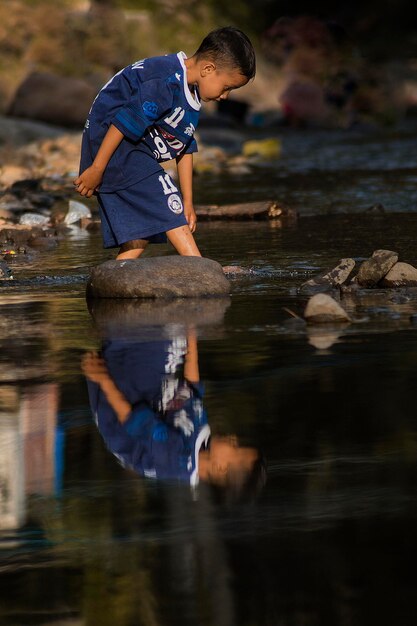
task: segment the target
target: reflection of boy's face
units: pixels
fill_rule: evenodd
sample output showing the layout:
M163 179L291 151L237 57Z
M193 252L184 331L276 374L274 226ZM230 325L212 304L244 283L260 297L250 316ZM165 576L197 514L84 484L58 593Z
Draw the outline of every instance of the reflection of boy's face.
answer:
M227 475L233 475L238 479L240 475L244 476L251 470L258 457L258 452L255 448L245 447L239 447L236 436L227 436L223 437L215 436L211 438L209 456L209 474L208 478L213 482L221 484L225 482Z

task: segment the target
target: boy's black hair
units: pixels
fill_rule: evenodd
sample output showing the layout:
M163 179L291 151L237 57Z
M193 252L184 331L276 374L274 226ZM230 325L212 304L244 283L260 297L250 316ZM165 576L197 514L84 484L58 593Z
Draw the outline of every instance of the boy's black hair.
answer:
M226 505L226 507L238 505L249 505L254 503L260 495L265 485L267 477L267 464L265 456L259 451L259 456L248 473L243 476L231 474L227 478L225 484L220 485L213 483L209 483L210 489L215 500L219 504Z
M217 29L210 32L203 40L195 54L197 58L206 58L216 62L220 67L225 66L231 66L238 69L248 80L254 78L256 71L256 62L254 49L248 37L239 29L230 26Z

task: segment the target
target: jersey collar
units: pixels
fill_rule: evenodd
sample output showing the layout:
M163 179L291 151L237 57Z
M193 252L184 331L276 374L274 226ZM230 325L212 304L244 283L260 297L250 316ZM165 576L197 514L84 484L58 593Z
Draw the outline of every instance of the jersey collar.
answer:
M187 101L193 109L199 111L201 107L201 102L199 98L198 91L196 87L194 89L194 96L190 90L187 81L187 69L184 62L187 56L184 52L180 51L177 55L178 58L183 70L183 87L184 91Z
M195 488L199 482L199 469L198 471L199 463L199 453L201 448L203 444L207 445L211 432L211 430L208 424L205 424L198 435L195 444L194 454L195 456L195 468L190 477L190 485Z

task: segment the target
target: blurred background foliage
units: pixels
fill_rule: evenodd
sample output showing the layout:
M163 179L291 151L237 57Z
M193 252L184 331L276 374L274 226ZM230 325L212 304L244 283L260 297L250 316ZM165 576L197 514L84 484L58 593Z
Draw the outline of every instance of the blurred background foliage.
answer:
M411 0L366 0L340 4L324 0L319 0L313 5L305 0L236 0L227 3L221 0L3 0L0 4L0 113L6 110L17 88L28 74L38 71L84 79L97 89L116 71L134 60L148 56L183 50L189 54L194 51L204 35L212 28L232 24L242 28L252 37L259 55L279 70L286 61L285 55L288 51L288 38L277 38L276 26L303 15L326 25L339 45L342 40L349 45L349 71L356 72L358 68L351 51L373 67L393 62L402 63L405 71L415 71L417 55L417 33L413 27ZM318 34L318 46L328 62L328 49ZM317 42L313 39L307 42L307 55L311 57Z

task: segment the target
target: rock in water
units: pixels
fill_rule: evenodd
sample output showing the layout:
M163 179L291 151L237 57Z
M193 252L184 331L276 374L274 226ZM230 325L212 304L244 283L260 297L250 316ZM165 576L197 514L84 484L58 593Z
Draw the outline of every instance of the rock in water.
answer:
M214 260L198 257L167 256L130 260L111 260L94 267L91 272L87 285L87 297L96 298L162 298L224 296L229 294L230 284L225 276L221 265Z
M12 272L5 261L4 260L0 260L0 280L8 280L12 278Z
M308 323L344 322L351 321L350 318L344 309L332 298L326 294L320 293L311 297L307 304L304 314L304 316Z
M67 225L73 224L79 221L83 218L91 218L91 212L89 208L81 202L70 200L67 214L65 215L64 222Z
M252 274L250 269L239 266L231 265L227 265L229 266L223 266L223 272L227 275L248 275Z
M401 262L397 262L385 276L382 281L382 285L385 287L412 287L417 286L417 269L409 264Z
M330 288L338 287L345 283L355 266L355 261L349 257L344 259L341 259L336 267L329 271L321 274L307 281L301 286L300 291L302 293L309 294L313 294L327 290Z
M398 255L396 252L385 250L377 250L373 252L372 256L361 264L356 279L359 285L366 287L373 287L388 273L398 260Z

